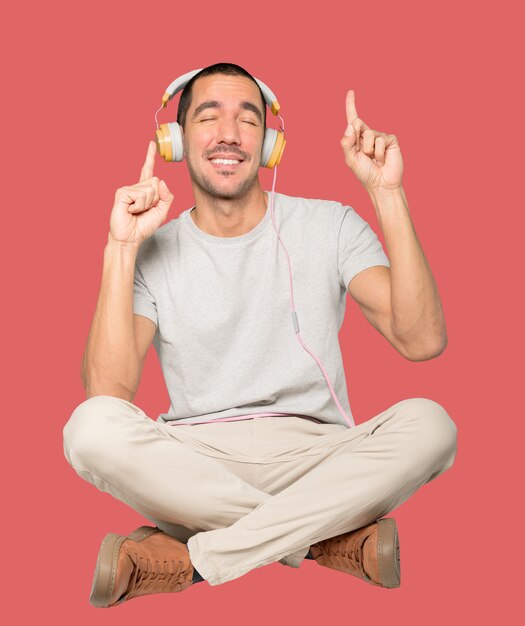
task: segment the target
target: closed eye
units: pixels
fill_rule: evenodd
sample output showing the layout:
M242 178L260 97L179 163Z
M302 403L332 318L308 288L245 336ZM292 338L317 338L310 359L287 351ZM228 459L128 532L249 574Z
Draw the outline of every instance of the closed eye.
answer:
M199 122L203 122L212 121L216 119L215 117L210 118L208 117L209 118L204 118L199 120ZM245 122L251 125L255 126L259 125L257 123L250 120L242 120Z

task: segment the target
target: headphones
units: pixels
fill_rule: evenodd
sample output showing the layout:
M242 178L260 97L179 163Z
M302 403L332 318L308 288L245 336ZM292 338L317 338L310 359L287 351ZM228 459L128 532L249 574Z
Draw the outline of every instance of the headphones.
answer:
M155 140L158 152L166 162L182 161L184 156L183 145L183 128L176 122L157 125ZM270 128L266 128L263 143L261 157L261 166L273 168L280 163L286 142L283 132ZM175 94L182 90L193 77L204 68L200 68L189 72L175 79L167 88L162 98L162 108L166 107L167 103L173 98ZM255 78L264 96L266 104L275 116L279 114L280 106L274 93L259 79Z

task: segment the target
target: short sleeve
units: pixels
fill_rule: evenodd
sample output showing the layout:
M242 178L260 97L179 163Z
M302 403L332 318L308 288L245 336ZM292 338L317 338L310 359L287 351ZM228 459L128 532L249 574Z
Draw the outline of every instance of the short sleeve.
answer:
M367 222L351 207L344 207L345 211L339 225L338 234L338 259L339 281L346 291L350 282L355 275L366 268L378 265L390 267L390 262L376 234Z
M149 318L158 326L158 319L156 303L145 282L137 263L135 266L134 282L133 305L133 310L134 314L139 314Z

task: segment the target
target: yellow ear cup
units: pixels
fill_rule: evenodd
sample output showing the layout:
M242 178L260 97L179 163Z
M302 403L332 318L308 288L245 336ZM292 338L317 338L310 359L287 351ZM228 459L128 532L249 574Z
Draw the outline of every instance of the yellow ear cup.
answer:
M277 136L274 147L266 165L266 167L271 168L279 164L283 154L286 143L283 132L277 132Z
M155 132L155 139L158 151L162 158L166 161L173 161L173 152L170 132L167 124L161 124Z

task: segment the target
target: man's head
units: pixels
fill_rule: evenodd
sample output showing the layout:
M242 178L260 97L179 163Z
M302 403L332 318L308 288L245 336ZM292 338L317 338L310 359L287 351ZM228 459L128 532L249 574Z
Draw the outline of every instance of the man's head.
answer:
M258 173L266 125L266 104L261 90L254 78L239 66L221 63L205 68L190 80L181 94L177 121L183 130L184 154L193 183L203 191L215 197L230 198L239 198L254 186L259 184ZM217 158L239 161L233 164L213 162Z

